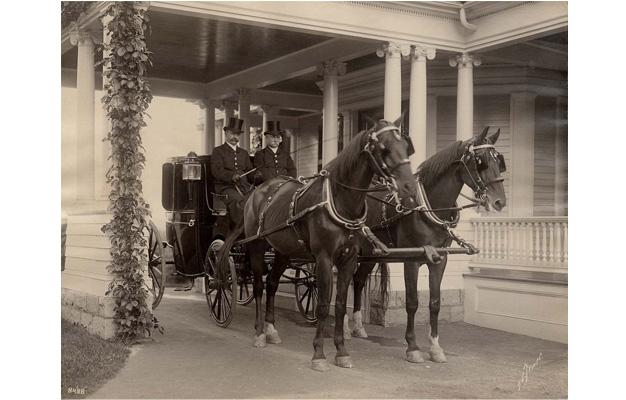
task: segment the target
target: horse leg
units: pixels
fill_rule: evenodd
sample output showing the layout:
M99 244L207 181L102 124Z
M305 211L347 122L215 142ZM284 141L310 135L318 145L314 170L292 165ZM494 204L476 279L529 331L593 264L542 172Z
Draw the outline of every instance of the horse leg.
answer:
M329 370L329 366L325 356L323 348L324 340L324 333L327 319L329 312L329 306L331 298L332 288L332 266L330 257L326 255L316 257L318 300L316 311L318 318L315 337L313 342L314 354L312 361L312 369L323 372Z
M274 265L267 279L266 311L264 331L267 341L272 344L279 344L283 342L274 326L275 322L274 306L275 294L279 285L281 277L287 267L288 261L288 257L278 253L276 253Z
M355 269L357 265L356 260L356 256L354 255L341 265L338 265L337 288L335 303L335 324L334 341L337 351L335 359L337 366L345 368L352 368L352 361L345 347L343 331L344 331L344 317L346 312L347 294L350 282L354 274Z
M425 361L416 342L415 328L414 326L415 314L418 308L418 276L420 264L413 262L404 262L404 269L405 290L406 302L406 306L407 320L405 336L407 343L406 357L407 361L414 363L421 363Z
M361 263L358 267L353 281L354 287L354 306L353 310L354 326L352 333L353 336L361 338L367 338L368 336L363 326L361 309L362 305L362 295L368 277L372 271L375 265L374 263Z
M447 362L447 360L443 350L439 344L438 327L438 318L440 307L441 298L440 289L443 275L447 261L447 256L444 256L439 264L428 264L429 270L429 281L430 299L429 303L430 317L430 324L429 335L431 346L429 353L432 361L442 363Z
M254 347L266 347L266 336L264 332L263 315L262 305L263 287L264 255L263 246L250 246L249 251L254 283L253 292L255 299L256 310L255 327L255 334Z

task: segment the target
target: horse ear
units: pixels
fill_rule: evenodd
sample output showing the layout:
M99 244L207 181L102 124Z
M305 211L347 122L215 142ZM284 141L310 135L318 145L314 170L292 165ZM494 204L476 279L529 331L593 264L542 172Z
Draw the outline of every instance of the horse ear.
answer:
M498 129L494 134L489 136L489 138L488 138L491 143L491 144L495 144L498 139L498 138L500 134L500 129Z
M403 111L401 115L393 122L394 125L399 128L401 125L404 118L404 116L406 112L406 111L407 110Z
M477 138L476 143L482 143L485 139L489 129L489 126L486 126L482 132Z

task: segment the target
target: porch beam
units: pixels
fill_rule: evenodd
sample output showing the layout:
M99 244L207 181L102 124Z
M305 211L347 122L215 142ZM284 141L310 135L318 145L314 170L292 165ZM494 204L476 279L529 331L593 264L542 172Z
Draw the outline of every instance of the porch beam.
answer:
M255 66L208 83L205 87L206 95L214 99L222 99L232 96L233 87L261 88L281 81L314 72L317 64L327 59L336 59L340 61L374 51L376 43L361 40L351 39L335 38Z

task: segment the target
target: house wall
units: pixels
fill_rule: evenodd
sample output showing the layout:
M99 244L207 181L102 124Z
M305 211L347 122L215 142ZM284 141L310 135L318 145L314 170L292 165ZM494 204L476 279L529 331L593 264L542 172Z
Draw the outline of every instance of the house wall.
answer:
M315 116L306 117L299 120L299 127L296 136L296 147L297 151L296 162L298 175L305 176L309 176L318 172L318 131L322 123L321 115L313 115Z

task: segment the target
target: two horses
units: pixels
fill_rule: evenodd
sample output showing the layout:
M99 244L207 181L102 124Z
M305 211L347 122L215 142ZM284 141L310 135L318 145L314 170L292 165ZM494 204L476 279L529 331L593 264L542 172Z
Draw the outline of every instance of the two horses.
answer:
M267 342L280 343L281 339L275 327L274 300L280 277L287 267L290 258L314 258L316 263L318 302L316 312L318 319L315 337L313 342L314 352L312 366L313 370L324 371L330 369L323 350L324 330L329 312L333 282L332 265L338 269L334 341L337 351L335 361L338 366L349 368L353 364L344 344L343 326L349 284L356 270L358 253L360 248L360 234L367 216L366 193L374 175L379 175L397 196L409 204L415 204L416 184L409 165L409 140L400 134L399 120L392 122L380 120L371 129L359 133L335 159L327 165L324 171L306 184L280 176L264 183L253 192L245 203L243 224L227 237L218 257L219 265L225 265L231 247L244 230L247 239L246 250L249 255L253 275L256 310L254 346L263 347ZM276 251L275 263L267 279L266 315L264 321L262 311L263 275L266 270L263 253L271 246Z
M449 230L458 222L458 210L456 201L464 184L469 186L480 203L488 209L499 211L506 205L506 199L501 174L505 170L504 157L495 150L494 146L500 134L500 130L488 137L488 126L481 134L469 140L454 143L432 156L421 164L416 174L422 209L400 215L393 207L389 207L381 201L383 196L368 196L368 224L382 240L397 247L417 247L421 246L448 247L454 239ZM442 255L440 262L425 261L429 268L430 354L431 359L436 362L445 362L446 358L438 340L438 318L441 301L440 288L447 261L447 255ZM420 263L404 262L407 322L405 337L408 345L406 352L407 360L411 362L424 362L423 358L416 343L414 328L414 319L418 306L417 286ZM354 317L355 325L352 335L359 337L368 337L362 325L361 306L361 295L368 276L374 267L375 263L360 263L354 278ZM362 249L367 251L367 244L363 244Z

